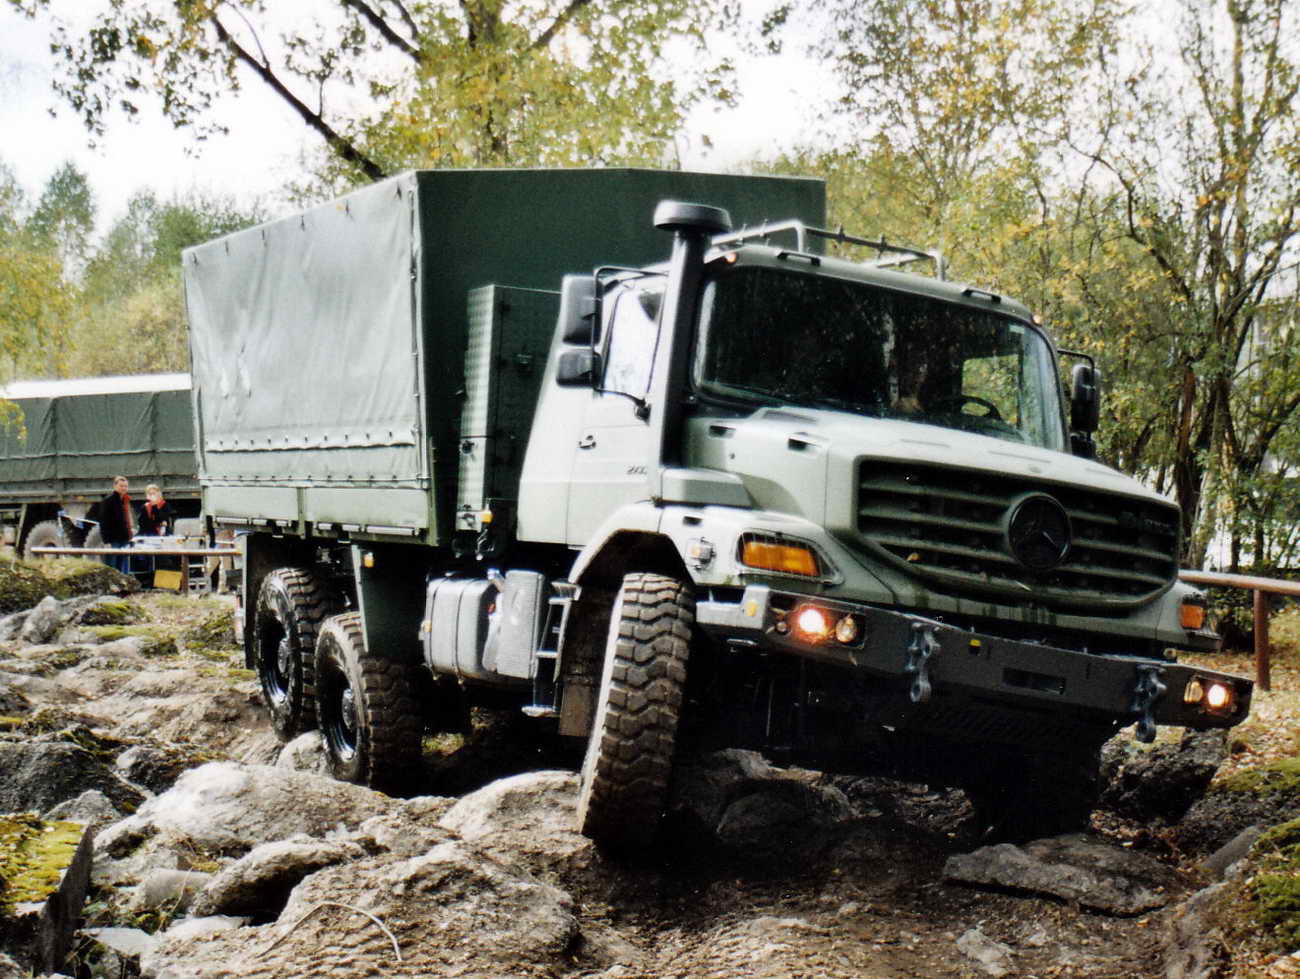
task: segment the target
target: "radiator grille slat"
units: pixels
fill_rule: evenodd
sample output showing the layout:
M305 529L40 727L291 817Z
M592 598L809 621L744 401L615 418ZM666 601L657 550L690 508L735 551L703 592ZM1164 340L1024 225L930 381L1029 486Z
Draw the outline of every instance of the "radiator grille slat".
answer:
M1176 578L1180 518L1173 504L1015 476L905 463L864 460L859 465L857 527L862 545L938 590L957 595L996 597L1017 604L1035 604L1098 614L1144 604L1168 588ZM1032 571L1013 557L1005 537L1010 514L1020 501L1037 493L1054 498L1064 509L1071 523L1072 544L1062 563L1048 571Z

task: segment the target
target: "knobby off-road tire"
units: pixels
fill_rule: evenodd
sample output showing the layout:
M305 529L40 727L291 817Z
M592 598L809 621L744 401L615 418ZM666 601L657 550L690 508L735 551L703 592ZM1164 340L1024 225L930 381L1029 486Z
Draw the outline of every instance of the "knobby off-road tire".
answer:
M654 573L627 574L612 611L594 722L582 769L577 823L581 833L609 848L626 850L647 844L653 838L662 816L671 776L677 728L683 700L695 603L686 584Z
M988 766L980 777L964 788L982 828L991 839L1017 842L1087 829L1100 792L1100 746L1087 742L1077 747L1038 752L1018 751Z
M265 577L259 590L255 613L254 644L254 663L274 729L279 737L285 741L316 726L314 663L316 640L321 623L336 610L337 600L330 589L310 570L303 568L279 568Z
M412 666L366 652L359 612L349 612L326 619L317 641L315 655L319 721L329 767L334 777L383 791L394 791L405 786L421 757L422 722L412 680Z
M23 545L23 557L28 558L34 558L31 548L49 546L64 546L58 520L45 520L37 523L31 528Z

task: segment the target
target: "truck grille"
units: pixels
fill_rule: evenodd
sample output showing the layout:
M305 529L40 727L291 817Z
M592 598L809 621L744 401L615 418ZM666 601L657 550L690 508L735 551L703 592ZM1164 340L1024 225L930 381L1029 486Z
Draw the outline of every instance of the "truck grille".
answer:
M869 459L860 462L857 526L862 541L872 551L909 574L948 594L995 597L1005 602L1065 608L1085 614L1139 606L1166 590L1176 578L1179 540L1179 513L1176 505L1012 476ZM1033 571L1011 554L1007 530L1012 512L1022 500L1046 495L1059 503L1068 517L1072 543L1061 562L1048 570Z

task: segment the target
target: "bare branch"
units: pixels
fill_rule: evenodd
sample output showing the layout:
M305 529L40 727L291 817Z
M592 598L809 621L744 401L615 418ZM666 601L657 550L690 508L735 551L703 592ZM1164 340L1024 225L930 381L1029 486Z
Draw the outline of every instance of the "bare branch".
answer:
M420 50L396 32L380 12L372 8L363 0L339 0L344 6L352 9L368 23L391 45L398 49L418 63L423 63L423 57ZM417 34L408 14L399 4L399 9L413 34Z
M220 41L243 63L290 106L308 126L319 134L335 152L347 162L357 167L372 180L382 179L388 175L380 166L366 156L348 139L330 126L319 112L313 111L294 94L266 64L260 62L233 37L215 13L208 15Z
M571 0L564 10L560 13L547 29L542 32L529 46L529 50L539 50L548 46L554 37L575 15L581 9L589 5L590 0Z

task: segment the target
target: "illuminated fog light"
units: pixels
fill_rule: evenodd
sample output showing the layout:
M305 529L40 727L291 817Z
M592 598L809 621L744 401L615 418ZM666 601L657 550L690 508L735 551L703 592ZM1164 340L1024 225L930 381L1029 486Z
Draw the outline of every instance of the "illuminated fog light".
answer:
M1187 683L1184 692L1183 699L1186 704L1199 704L1202 700L1204 696L1204 689L1201 683L1198 679L1193 679Z
M856 642L860 635L860 629L856 620L850 615L846 615L836 624L834 632L836 640L842 644L848 645Z
M1231 704L1232 698L1232 693L1228 686L1220 683L1212 683L1207 689L1205 695L1205 705L1212 710L1223 710Z
M826 612L814 606L804 606L795 612L795 631L802 638L808 641L815 642L823 641L831 634L832 625Z

